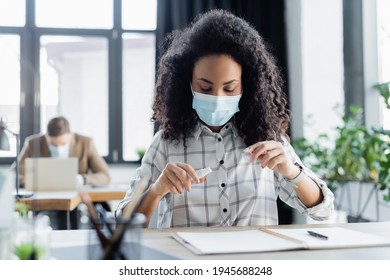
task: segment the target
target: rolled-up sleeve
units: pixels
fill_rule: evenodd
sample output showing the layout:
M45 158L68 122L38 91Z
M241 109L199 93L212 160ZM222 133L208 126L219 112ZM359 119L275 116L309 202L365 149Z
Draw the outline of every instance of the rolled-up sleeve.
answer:
M292 207L296 208L301 214L306 214L312 218L312 219L320 221L329 219L333 212L334 208L334 196L331 190L327 186L325 182L319 178L317 176L314 172L305 166L303 164L291 145L287 142L285 142L284 145L285 150L288 156L291 158L292 162L299 164L301 166L304 173L315 182L320 189L323 195L323 200L318 204L310 208L304 205L295 192L295 188L294 184L288 181L280 174L276 172L274 173L275 185L275 192L279 195L280 199Z

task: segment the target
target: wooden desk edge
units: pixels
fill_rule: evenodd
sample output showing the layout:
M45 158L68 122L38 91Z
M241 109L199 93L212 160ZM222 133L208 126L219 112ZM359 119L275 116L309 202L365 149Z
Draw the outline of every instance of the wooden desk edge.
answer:
M100 192L96 192L88 190L86 192L88 193L92 201L95 202L109 201L116 200L122 200L125 198L126 192L124 191L116 191Z
M33 211L72 211L81 203L81 199L79 195L76 196L72 198L67 198L63 199L61 198L29 199L21 199L16 202L21 203L22 203L29 206L29 209Z
M17 202L25 204L29 206L32 211L73 211L82 202L79 194L75 193L74 197L60 198L55 197L51 198L39 198L34 197L30 198L24 198L17 200ZM92 202L99 202L117 200L123 200L127 192L122 190L118 191L97 191L90 189L85 191L90 195Z

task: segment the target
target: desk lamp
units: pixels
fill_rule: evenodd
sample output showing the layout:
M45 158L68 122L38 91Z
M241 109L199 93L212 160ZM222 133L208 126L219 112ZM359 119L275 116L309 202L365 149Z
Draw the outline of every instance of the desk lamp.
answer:
M9 139L7 134L6 131L14 136L16 140L16 155L15 159L16 163L15 177L16 193L15 197L18 199L23 198L30 197L34 194L28 193L20 194L19 189L19 159L18 161L20 146L20 141L19 134L15 133L8 129L6 124L3 118L1 118L0 121L0 150L4 150L9 151L10 149Z

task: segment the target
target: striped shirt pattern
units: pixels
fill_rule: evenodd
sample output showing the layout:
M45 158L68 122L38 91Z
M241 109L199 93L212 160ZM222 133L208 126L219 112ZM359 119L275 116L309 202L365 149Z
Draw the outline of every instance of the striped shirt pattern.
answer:
M133 190L141 178L149 178L149 186L157 180L167 163L183 162L191 165L195 170L210 167L212 171L207 177L206 182L199 184L192 184L190 193L184 189L183 194L175 194L169 193L159 202L157 226L161 228L168 227L222 226L278 225L277 197L292 207L316 220L325 220L332 214L334 196L324 182L317 177L313 172L304 166L289 143L285 140L284 147L291 160L302 166L303 170L320 188L324 197L322 202L311 208L307 208L296 195L294 185L284 179L282 175L267 168L262 169L259 162L251 163L242 151L247 147L232 123L226 124L219 133L212 132L208 127L199 123L192 135L187 138L187 148L185 150L182 142L177 143L163 139L161 131L156 134L151 145L143 158L141 167L137 169L137 175L131 179L130 188L125 198L118 206L118 211L132 199Z

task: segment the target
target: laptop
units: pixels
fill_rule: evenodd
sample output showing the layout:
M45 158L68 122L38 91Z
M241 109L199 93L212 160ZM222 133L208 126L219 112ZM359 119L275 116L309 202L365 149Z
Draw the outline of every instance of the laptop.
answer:
M25 189L29 191L63 191L76 190L77 186L76 177L78 173L78 158L47 158L42 157L38 158L26 158L25 163Z

